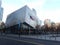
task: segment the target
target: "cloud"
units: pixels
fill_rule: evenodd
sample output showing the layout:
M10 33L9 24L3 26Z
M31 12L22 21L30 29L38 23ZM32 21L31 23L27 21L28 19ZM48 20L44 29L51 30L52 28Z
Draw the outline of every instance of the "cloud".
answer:
M52 21L55 21L57 22L60 21L59 19L60 17L59 15L60 15L60 8L59 9L58 8L55 9L55 8L54 9L48 7L48 6L50 3L53 3L53 2L56 3L56 1L59 2L59 0L22 0L22 1L20 0L20 1L18 0L14 2L12 2L12 5L11 2L7 3L8 1L7 2L3 2L3 8L4 8L4 15L3 15L3 20L5 22L7 15L10 14L12 12L18 9L18 8L21 8L23 6L27 4L32 9L33 8L36 9L37 12L37 15L39 17L40 20L43 20L47 18L51 19ZM49 4L47 5L48 2ZM22 2L20 3L20 2ZM4 0L5 1L5 0ZM11 1L11 0L10 1ZM19 1L19 2L18 1ZM57 3L58 4L58 3ZM59 6L59 5L58 5ZM45 6L45 7L44 7Z
M51 19L51 21L58 22L60 22L60 18L59 20L60 16L60 9L58 10L43 10L41 14L40 12L39 18L44 21L44 19Z
M35 0L33 1L28 2L27 0L27 5L31 8L37 8L37 7L41 8L43 5L45 1L46 0Z

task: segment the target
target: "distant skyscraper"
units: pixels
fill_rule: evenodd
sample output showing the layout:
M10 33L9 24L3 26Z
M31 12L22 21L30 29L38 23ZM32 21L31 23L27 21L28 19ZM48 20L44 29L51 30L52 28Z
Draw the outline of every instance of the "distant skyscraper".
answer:
M2 1L3 0L0 0L0 21L2 21L3 13L3 8L1 7Z

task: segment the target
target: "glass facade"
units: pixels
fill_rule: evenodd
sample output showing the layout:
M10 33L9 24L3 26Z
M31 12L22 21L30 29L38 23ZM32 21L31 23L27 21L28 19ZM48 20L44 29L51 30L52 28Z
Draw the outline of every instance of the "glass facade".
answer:
M3 14L3 8L1 6L1 0L0 1L0 20L2 20Z

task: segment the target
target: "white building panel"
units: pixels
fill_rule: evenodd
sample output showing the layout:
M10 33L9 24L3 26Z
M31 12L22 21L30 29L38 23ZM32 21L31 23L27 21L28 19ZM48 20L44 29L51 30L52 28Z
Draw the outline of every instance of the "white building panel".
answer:
M19 9L18 10L14 12L9 15L8 16L6 22L7 27L8 26L12 26L16 24L20 21L21 23L25 22L31 26L35 28L37 24L36 20L37 20L36 16L37 17L35 14L29 7L25 6L23 8Z

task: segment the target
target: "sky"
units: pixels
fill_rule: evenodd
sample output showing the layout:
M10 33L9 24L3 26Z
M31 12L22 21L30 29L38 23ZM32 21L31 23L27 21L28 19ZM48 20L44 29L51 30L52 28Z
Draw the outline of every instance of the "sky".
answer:
M46 19L49 19L54 22L60 22L60 0L2 0L2 6L4 9L3 16L3 20L5 23L7 16L8 15L18 9L26 5L31 9L34 8L36 10L38 18L43 21Z

